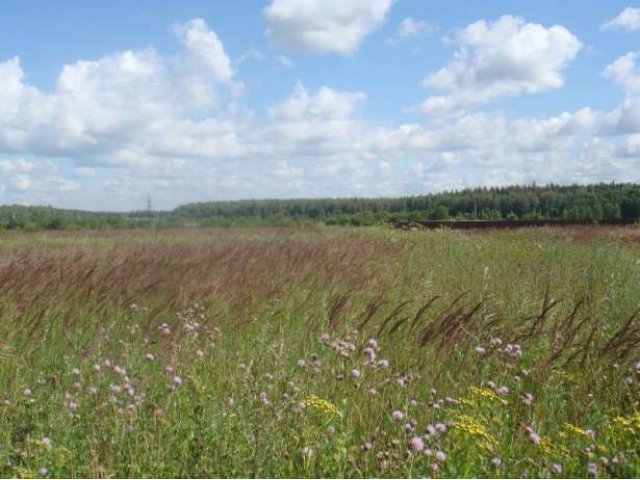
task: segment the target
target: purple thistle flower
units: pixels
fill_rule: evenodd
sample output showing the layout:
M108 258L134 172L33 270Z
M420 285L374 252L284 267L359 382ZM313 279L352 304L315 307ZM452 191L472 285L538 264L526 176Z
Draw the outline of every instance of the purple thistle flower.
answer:
M423 440L419 437L413 437L410 442L410 446L411 450L418 452L423 450L425 446Z
M502 464L502 460L498 457L494 457L491 461L492 465L496 468L499 468Z
M435 455L436 460L440 462L445 462L446 460L446 454L441 450L439 450Z
M554 465L553 463L552 469L551 469L554 474L562 474L563 471L562 466L561 464L555 463Z
M594 477L597 476L597 465L594 463L589 463L588 466L587 471L589 475Z
M399 422L403 420L404 419L404 415L401 411L397 410L396 410L392 412L392 418L397 422Z
M541 437L536 433L532 431L529 435L529 438L531 442L537 445L540 443L541 439Z

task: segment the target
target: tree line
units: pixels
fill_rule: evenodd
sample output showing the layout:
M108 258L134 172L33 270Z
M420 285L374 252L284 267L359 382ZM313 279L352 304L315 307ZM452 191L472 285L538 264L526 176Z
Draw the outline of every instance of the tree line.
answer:
M0 229L96 229L205 226L292 226L321 224L363 226L399 221L440 220L537 220L560 219L600 221L605 219L640 218L640 185L628 183L598 183L600 184L562 186L553 184L542 186L531 185L521 186L474 188L432 194L391 198L341 198L220 201L187 204L168 211L141 211L121 213L56 209L51 207L0 206Z

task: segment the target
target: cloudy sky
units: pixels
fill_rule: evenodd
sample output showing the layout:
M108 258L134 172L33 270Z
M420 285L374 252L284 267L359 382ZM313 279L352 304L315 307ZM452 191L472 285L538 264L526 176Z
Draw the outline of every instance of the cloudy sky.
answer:
M108 2L29 0L3 0L0 4L0 203L43 204L72 208L120 210L144 208L149 193L156 208L171 208L186 202L222 199L405 195L471 186L525 183L583 183L599 181L640 181L640 5L614 0L463 1L385 0L112 0Z

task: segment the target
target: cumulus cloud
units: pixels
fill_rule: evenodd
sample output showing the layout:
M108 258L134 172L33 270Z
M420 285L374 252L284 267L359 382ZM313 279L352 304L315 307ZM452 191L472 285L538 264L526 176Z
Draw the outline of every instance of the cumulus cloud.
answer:
M618 58L604 69L603 76L620 86L625 93L626 97L622 103L612 111L603 116L602 126L605 133L614 134L631 134L640 132L640 72L637 66L637 62L640 58L640 52L630 52L625 55Z
M275 0L262 11L267 25L266 35L275 46L289 50L317 53L336 53L344 55L352 55L358 49L364 38L382 24L391 8L393 0Z
M637 52L628 54L612 62L602 74L624 90L625 98L617 108L605 113L586 108L544 116L512 118L501 112L469 111L464 108L504 96L555 88L562 84L561 69L579 49L579 42L564 27L541 27L510 16L493 23L478 22L459 32L452 40L459 50L443 70L449 69L451 82L444 82L445 74L434 73L432 88L448 85L446 97L459 108L456 117L425 116L412 123L376 122L367 119L361 111L367 99L365 92L340 90L328 85L313 89L298 81L288 94L266 106L266 115L244 113L242 85L219 37L201 21L191 21L173 28L180 48L174 55L164 55L153 48L121 52L65 65L50 93L30 86L18 57L0 61L0 189L3 202L52 204L60 206L105 209L144 208L148 192L159 209L191 201L246 198L415 194L467 186L532 182L564 182L610 180L640 180L636 166L640 150L640 105L637 81Z
M640 95L640 71L635 63L640 59L640 52L630 52L625 55L617 59L605 68L603 72L604 77L609 79L619 85L630 95Z
M557 25L549 27L527 22L521 17L503 16L494 22L478 21L459 31L450 42L459 47L454 56L442 69L426 77L423 83L425 87L447 91L448 94L428 97L421 106L422 112L434 114L458 112L474 105L486 103L499 98L519 95L525 93L535 93L562 87L564 82L561 71L577 55L582 43L565 27Z
M237 154L239 146L234 142L236 124L227 120L226 104L220 98L233 99L242 85L235 80L231 64L217 35L207 27L204 21L197 19L173 28L183 48L175 57L163 57L152 48L139 51L126 51L105 56L97 60L79 61L64 67L53 92L45 93L24 83L24 75L18 57L0 63L0 77L4 86L0 91L0 150L29 152L44 155L84 154L88 160L107 164L137 162L146 153L187 156L216 155L224 156ZM195 121L198 116L206 120Z
M626 31L628 32L640 29L640 8L627 7L617 16L601 25L601 30L615 30Z

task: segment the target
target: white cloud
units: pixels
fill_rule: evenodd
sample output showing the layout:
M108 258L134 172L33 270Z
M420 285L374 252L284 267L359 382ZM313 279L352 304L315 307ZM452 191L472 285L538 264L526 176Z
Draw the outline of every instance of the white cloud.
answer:
M276 58L279 64L286 68L292 68L294 64L292 60L288 57L284 55L277 55Z
M438 30L437 27L423 20L417 20L412 17L405 17L400 23L396 32L393 36L387 38L386 43L390 45L397 45L405 41L419 37L427 36L435 34Z
M352 56L359 47L364 38L378 27L385 20L394 0L275 0L262 11L267 25L266 35L275 46L289 50L319 53L335 53Z
M640 95L640 72L637 67L636 63L640 56L640 51L638 52L630 52L623 56L618 58L614 62L607 66L603 72L604 77L622 86L626 93L632 95Z
M408 17L401 21L398 29L397 36L405 38L418 36L427 30L430 26L426 21L422 21L416 20L412 17Z
M611 134L628 134L640 132L640 72L637 66L637 62L640 58L640 52L630 52L625 55L620 57L606 67L603 72L603 76L620 86L624 90L626 97L624 101L616 108L604 116L602 122L603 132Z
M448 94L428 97L421 106L422 111L433 114L458 112L476 104L486 103L499 98L560 88L564 83L561 71L576 55L581 47L580 41L565 27L556 25L548 28L539 24L527 23L521 17L503 16L493 23L478 21L457 32L452 42L460 47L445 67L427 77L423 83L425 87L448 91Z
M628 54L614 61L602 74L625 90L625 100L616 108L605 113L586 108L533 118L511 118L502 112L464 111L454 118L426 117L412 123L376 122L365 119L360 110L367 98L362 91L344 91L328 86L309 89L299 81L288 95L266 107L267 116L247 114L239 92L243 88L219 38L200 21L191 21L176 29L181 48L170 57L151 48L114 53L94 60L77 61L64 67L53 90L48 93L29 85L17 57L0 62L0 188L2 202L53 204L58 206L108 209L144 208L148 192L157 208L169 208L184 202L214 199L413 194L470 186L535 181L539 183L611 180L640 181L637 165L640 147L640 103L637 86L637 53ZM580 43L562 27L547 28L508 17L491 24L478 22L457 34L458 53L447 66L451 80L447 95L455 103L464 95L478 94L464 107L508 95L554 88L562 84L561 68ZM455 68L458 64L469 69L468 76Z
M197 19L173 28L184 48L174 57L163 57L153 49L116 53L91 61L79 61L64 67L53 92L46 94L24 83L24 77L18 57L0 63L0 78L7 87L0 90L0 150L26 151L42 155L84 154L87 161L110 164L139 162L146 154L192 156L211 155L225 156L237 154L239 147L234 143L236 123L228 119L227 104L231 106L242 85L237 82L221 42L213 31L208 30L204 21ZM206 117L201 122L192 119Z
M269 113L271 117L277 120L293 121L318 119L319 120L334 120L345 119L352 116L358 104L366 98L362 92L339 92L327 87L321 87L315 95L310 95L302 83L298 82L290 96L283 102L269 107Z
M640 29L640 8L627 7L616 17L606 22L601 25L601 30L613 30L632 31Z

